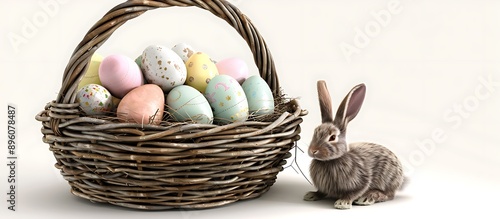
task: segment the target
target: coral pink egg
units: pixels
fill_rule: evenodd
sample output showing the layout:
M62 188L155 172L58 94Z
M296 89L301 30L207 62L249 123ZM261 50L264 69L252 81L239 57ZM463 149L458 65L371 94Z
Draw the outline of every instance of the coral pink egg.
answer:
M146 84L133 89L128 93L126 94L120 102L117 109L117 114L119 119L124 122L129 122L143 124L153 124L158 125L162 120L164 112L164 108L165 98L163 91L158 85L152 84Z
M107 88L111 93L114 96L118 98L123 98L128 92L137 87L144 84L144 79L141 71L137 64L133 60L128 57L121 55L111 55L104 58L99 68L99 77L103 86Z
M238 58L229 58L218 62L216 64L218 70L220 75L228 75L232 77L237 80L241 85L249 75L249 70L247 64L242 60Z

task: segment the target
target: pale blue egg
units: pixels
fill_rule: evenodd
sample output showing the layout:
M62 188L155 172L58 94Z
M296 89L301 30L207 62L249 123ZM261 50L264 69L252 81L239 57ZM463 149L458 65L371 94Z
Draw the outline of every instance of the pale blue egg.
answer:
M166 98L166 102L168 107L168 112L172 115L173 119L179 122L193 121L193 122L201 124L212 124L213 120L213 113L211 108L206 98L199 91L192 87L185 85L181 85L173 88L169 93Z
M243 89L239 83L235 79L230 76L226 75L217 75L210 80L205 91L205 96L213 110L214 114L214 122L221 124L226 124L234 122L242 122L247 120L249 115L248 108L248 103Z
M255 115L266 115L274 113L274 109L275 107L274 102L274 98L271 90L267 83L258 75L253 75L245 80L242 86L247 98L249 109L250 114Z

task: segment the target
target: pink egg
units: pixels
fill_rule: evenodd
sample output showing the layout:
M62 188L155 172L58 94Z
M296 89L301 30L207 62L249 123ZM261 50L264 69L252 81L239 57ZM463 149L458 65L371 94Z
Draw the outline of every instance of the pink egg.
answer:
M164 108L165 98L163 91L158 85L152 84L146 84L133 89L128 93L126 94L120 102L117 109L117 115L119 119L123 122L129 122L143 124L153 124L158 125L162 120L164 112Z
M128 92L137 87L144 84L143 76L139 67L133 60L128 57L121 55L111 55L104 58L99 68L99 77L101 81L102 85L108 89L112 95L118 98L123 98Z
M229 58L218 62L216 64L218 70L220 75L228 75L232 77L237 80L241 85L249 75L249 70L247 64L242 60L238 58Z

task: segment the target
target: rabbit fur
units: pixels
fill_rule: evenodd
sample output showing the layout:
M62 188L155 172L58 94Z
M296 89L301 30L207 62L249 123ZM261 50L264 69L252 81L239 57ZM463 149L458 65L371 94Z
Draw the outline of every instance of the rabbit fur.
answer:
M404 180L402 166L395 154L383 146L372 143L354 143L348 144L346 140L346 129L349 122L358 114L364 99L366 87L363 83L354 87L342 101L334 118L333 116L332 103L325 81L318 81L318 93L321 112L322 124L315 129L313 137L308 149L308 153L313 159L310 166L311 179L317 190L309 192L304 196L304 200L313 201L325 198L335 199L334 208L339 209L350 209L353 203L359 205L368 205L393 199L397 190L401 187Z

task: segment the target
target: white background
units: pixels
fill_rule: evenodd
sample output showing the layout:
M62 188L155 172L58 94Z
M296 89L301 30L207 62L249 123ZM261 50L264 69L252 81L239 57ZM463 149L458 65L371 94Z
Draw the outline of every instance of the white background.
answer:
M367 86L367 96L359 116L350 124L348 138L352 141L371 141L383 144L393 150L405 164L410 183L392 201L367 207L356 206L346 211L334 210L332 201L306 202L301 199L307 191L315 189L290 167L279 174L277 183L260 198L209 210L146 212L87 202L70 194L68 185L53 165L55 161L47 145L41 142L40 124L34 118L50 100L55 99L61 85L62 74L73 50L91 26L121 0L56 1L52 0L2 1L0 43L0 142L1 147L0 200L7 199L6 122L8 103L17 106L18 147L17 194L16 212L8 211L5 200L0 205L2 218L139 218L302 218L314 216L334 218L414 218L446 216L471 216L496 217L500 193L500 115L500 1L375 0L338 1L316 0L303 1L287 0L271 0L233 1L253 22L268 43L276 63L281 85L288 96L300 98L301 105L311 113L305 117L299 148L306 150L314 128L320 121L315 86L318 79L327 80L334 104L338 104L351 87L363 81ZM104 55L119 53L135 58L149 44L172 46L179 42L187 42L197 49L208 52L216 60L237 55L253 65L250 51L243 40L223 21L199 9L170 8L151 11L121 27L97 52ZM309 157L299 150L294 168L300 167L308 177ZM345 55L341 46L351 45L354 53ZM47 11L42 5L47 2L56 2L56 6ZM28 25L34 25L30 32L25 32ZM389 17L380 18L383 13L391 13Z

